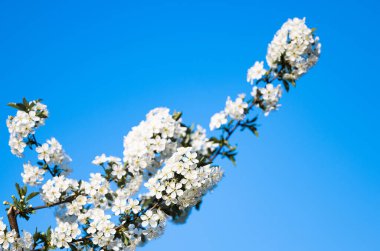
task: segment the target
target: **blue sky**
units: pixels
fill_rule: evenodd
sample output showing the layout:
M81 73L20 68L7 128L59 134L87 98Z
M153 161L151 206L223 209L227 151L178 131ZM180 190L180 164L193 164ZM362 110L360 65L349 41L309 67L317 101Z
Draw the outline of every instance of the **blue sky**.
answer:
M74 177L86 178L89 172L98 171L90 163L95 155L103 153L122 156L122 137L154 107L165 106L184 112L184 121L207 126L211 115L223 108L227 96L250 91L245 79L246 69L257 60L264 60L267 46L277 29L290 17L306 17L308 25L316 28L322 42L322 56L318 65L298 82L298 86L283 98L280 111L260 120L260 137L256 138L245 132L235 135L233 141L239 144L238 167L219 160L226 170L226 176L217 189L204 200L201 210L192 214L187 224L179 226L170 224L164 237L145 246L145 250L193 250L328 251L371 251L380 250L380 221L379 116L377 72L379 67L378 39L379 5L375 0L347 1L200 1L187 1L4 1L0 3L0 117L0 141L1 171L0 177L1 201L9 198L15 182L21 182L22 161L10 154L5 119L13 110L5 106L7 102L20 100L24 96L30 99L43 98L48 106L51 114L46 126L38 131L38 137L43 140L54 135L64 146L73 159ZM48 210L22 225L29 230L52 223L52 211Z

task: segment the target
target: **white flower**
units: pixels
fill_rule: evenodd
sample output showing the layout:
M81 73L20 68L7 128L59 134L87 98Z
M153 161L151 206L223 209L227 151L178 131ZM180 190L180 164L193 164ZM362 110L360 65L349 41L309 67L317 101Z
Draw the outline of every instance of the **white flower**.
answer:
M227 114L223 111L220 112L215 114L211 117L211 120L209 126L211 131L217 129L218 129L223 125L227 123Z
M264 108L265 106L264 112L265 110L265 116L267 116L268 115L270 111L278 109L278 108L280 105L278 103L282 95L281 85L279 85L275 88L272 84L268 84L263 88L259 88L259 90L262 95L262 97L264 101Z
M34 243L33 235L30 233L26 231L23 231L23 238L20 238L19 240L20 244L20 248L26 249L27 250L31 249L31 248Z
M255 64L251 67L248 69L247 74L247 82L250 82L252 85L253 83L253 81L256 80L260 79L266 72L263 65L264 63L263 61L261 62L255 62Z
M149 180L145 185L149 190L150 191L149 195L157 198L158 199L162 198L162 191L166 190L165 189L165 186L160 184L156 184L156 181L153 179L149 179Z
M6 233L2 231L0 233L0 245L3 249L7 250L10 246L11 244L15 242L16 238L16 234L15 230L13 230L11 231Z
M6 230L6 226L3 222L1 217L0 220L0 232L2 232Z
M116 214L114 215L119 215L123 213L127 210L127 202L125 198L121 197L116 197L113 203L112 211Z
M43 145L36 148L36 152L38 153L38 159L41 160L45 160L46 162L50 162L50 154L49 145L47 143L43 143L45 144L41 144Z
M117 177L117 179L121 180L124 175L126 175L127 171L123 169L125 168L120 164L115 164L117 163L113 164L112 165L112 171L113 169L112 174L113 176Z
M46 171L42 169L41 169L37 166L33 166L29 163L23 165L24 169L24 172L22 173L21 174L24 183L33 186L40 184L43 180L44 178L43 176Z
M132 199L128 199L127 211L128 210L132 210L134 214L138 214L141 210L141 206L139 206L139 201L137 200Z
M245 110L248 106L248 104L244 101L245 95L246 94L240 94L236 99L235 101L232 101L230 97L227 98L225 110L224 110L227 115L236 120L241 120L245 118Z
M158 214L153 213L153 211L152 210L148 210L144 213L146 214L141 215L142 225L144 227L146 227L150 225L153 228L157 227L158 223L158 221L160 218Z
M176 183L172 181L173 182L170 182L166 189L166 193L172 198L170 199L174 199L178 196L184 195L183 194L183 190L181 190L182 186L182 184L180 183Z
M61 248L66 247L64 248L69 248L69 242L70 244L74 238L78 237L81 233L81 232L77 223L61 222L60 222L56 228L52 231L51 236L51 241L52 245Z
M274 86L271 84L267 84L265 88L260 88L260 91L262 94L263 99L268 102L277 102L279 97L281 97L281 87L279 84L275 89Z
M96 156L94 160L93 159L92 164L97 165L101 165L106 162L108 161L108 159L105 154L103 154L99 156Z

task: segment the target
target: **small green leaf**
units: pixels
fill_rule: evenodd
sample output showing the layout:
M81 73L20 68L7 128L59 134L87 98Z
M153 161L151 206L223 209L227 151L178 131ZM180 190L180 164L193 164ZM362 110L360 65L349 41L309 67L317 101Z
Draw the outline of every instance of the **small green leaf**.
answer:
M175 112L173 115L173 119L177 121L182 117L182 112Z
M23 100L23 104L27 109L29 107L29 103L24 96Z
M16 103L8 103L7 105L18 110L20 109Z
M285 88L288 93L290 88L290 87L288 82L285 80L282 81Z
M33 192L31 193L27 196L26 201L28 201L37 196L38 194L39 196L39 192Z

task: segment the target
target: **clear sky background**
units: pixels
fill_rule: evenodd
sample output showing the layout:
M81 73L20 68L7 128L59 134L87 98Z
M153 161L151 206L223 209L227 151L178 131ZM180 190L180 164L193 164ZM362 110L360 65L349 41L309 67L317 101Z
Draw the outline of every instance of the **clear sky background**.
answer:
M322 43L322 56L318 65L299 81L297 87L283 97L280 111L260 119L260 137L256 138L246 131L233 137L239 148L236 167L225 161L219 161L226 170L225 178L214 192L206 197L199 212L194 212L186 225L169 225L165 236L148 244L144 250L200 250L317 251L380 251L379 91L379 5L376 0L340 1L223 1L181 1L0 1L0 117L2 121L0 125L0 201L7 199L14 191L13 184L21 181L22 161L10 154L5 119L15 111L5 106L7 102L18 101L24 96L30 99L42 98L49 107L51 116L37 134L41 141L55 135L73 159L74 177L87 178L89 173L99 170L90 164L94 156L103 153L122 156L122 137L154 107L163 106L183 112L186 123L198 123L206 127L210 116L223 108L227 96L250 91L250 86L245 81L246 70L257 60L264 60L267 46L276 31L289 17L306 17L309 27L316 27ZM22 226L31 230L38 226L45 227L52 222L53 210L47 210L27 222L22 222Z

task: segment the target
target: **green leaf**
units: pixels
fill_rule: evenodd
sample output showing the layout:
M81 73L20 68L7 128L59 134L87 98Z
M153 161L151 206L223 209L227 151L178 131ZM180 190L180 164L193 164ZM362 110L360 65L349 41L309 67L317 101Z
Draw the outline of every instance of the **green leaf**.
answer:
M236 166L236 159L234 155L231 155L227 156L230 161L231 161L234 166Z
M202 205L202 200L200 201L195 205L195 209L199 211L200 209L201 203Z
M290 87L288 82L285 80L282 81L285 88L288 93L290 88Z
M23 104L27 109L29 107L29 103L24 96L23 100Z
M22 193L20 185L17 183L15 184L17 192L20 198L22 197Z
M27 196L26 201L28 201L37 196L38 194L39 196L39 192L33 192L31 193Z
M173 115L173 119L177 121L182 117L182 112L175 112Z
M258 137L259 135L256 127L252 126L249 126L248 128L252 133Z
M18 110L20 109L18 105L15 103L8 103L7 105Z
M108 200L113 201L113 196L109 193L108 192L105 196Z

